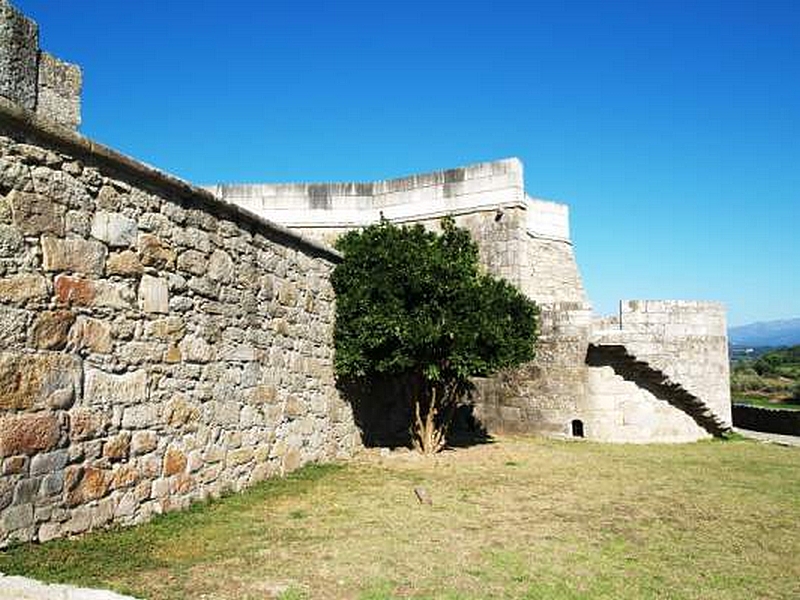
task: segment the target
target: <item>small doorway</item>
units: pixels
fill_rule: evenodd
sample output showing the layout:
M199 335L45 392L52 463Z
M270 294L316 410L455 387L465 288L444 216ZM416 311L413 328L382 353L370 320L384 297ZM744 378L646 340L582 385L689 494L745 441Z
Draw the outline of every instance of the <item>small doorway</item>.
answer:
M584 425L582 420L576 419L571 421L571 428L572 436L579 438L584 438Z

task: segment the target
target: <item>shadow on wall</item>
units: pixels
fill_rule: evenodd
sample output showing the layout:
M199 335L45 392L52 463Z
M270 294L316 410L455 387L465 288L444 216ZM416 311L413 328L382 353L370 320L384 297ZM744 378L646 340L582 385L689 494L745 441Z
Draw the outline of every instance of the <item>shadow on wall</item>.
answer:
M410 432L413 416L412 407L407 398L409 385L405 378L395 376L378 378L366 381L341 380L337 381L337 387L344 400L351 405L356 424L361 432L363 444L367 447L410 447L412 442ZM465 447L493 441L486 429L475 417L471 397L468 397L456 410L448 437L448 447Z

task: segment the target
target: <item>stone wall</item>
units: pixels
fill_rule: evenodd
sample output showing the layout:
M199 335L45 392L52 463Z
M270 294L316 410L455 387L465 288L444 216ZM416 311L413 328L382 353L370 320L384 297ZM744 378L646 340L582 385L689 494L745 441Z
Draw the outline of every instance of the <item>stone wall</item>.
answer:
M0 0L0 95L23 108L47 118L63 126L74 129L80 124L80 99L82 75L79 67L62 61L39 49L38 26L13 7L7 0Z
M494 274L511 282L540 303L563 302L582 302L586 300L569 233L568 209L565 205L531 198L525 194L523 166L518 159L513 158L406 177L373 182L302 184L220 184L206 188L220 198L236 204L311 238L332 245L343 232L377 223L382 217L396 224L420 223L431 229L436 229L441 218L448 215L453 216L458 226L468 229L479 245L482 263Z
M785 435L800 436L800 411L775 408L758 407L740 404L734 404L732 408L733 424L737 427L750 430L780 434Z
M535 360L519 368L506 370L489 379L478 380L475 397L476 415L491 432L518 433L538 433L548 435L569 435L571 420L578 418L585 404L586 394L586 369L585 360L591 321L591 309L586 304L564 302L541 305L539 338L537 342Z
M198 190L0 101L0 432L0 547L14 540L44 540L111 524L130 524L227 489L236 490L307 463L349 456L360 444L350 407L338 396L332 370L334 299L328 275L339 258L334 253Z
M657 368L694 395L700 398L726 423L731 424L731 412L726 314L724 305L712 302L667 300L663 301L630 300L620 302L619 325L617 329L595 329L594 340L622 343L631 354Z

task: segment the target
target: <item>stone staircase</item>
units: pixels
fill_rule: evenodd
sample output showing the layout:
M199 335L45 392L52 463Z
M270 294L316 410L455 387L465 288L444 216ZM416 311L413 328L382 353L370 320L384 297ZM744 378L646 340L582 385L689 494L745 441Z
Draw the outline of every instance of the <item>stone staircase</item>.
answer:
M638 359L629 353L625 346L618 344L590 344L587 352L586 365L599 367L611 366L616 374L646 390L658 398L669 403L692 417L698 425L716 437L725 437L732 432L730 425L720 419L704 401L688 391L681 385L671 380L666 374L644 361Z

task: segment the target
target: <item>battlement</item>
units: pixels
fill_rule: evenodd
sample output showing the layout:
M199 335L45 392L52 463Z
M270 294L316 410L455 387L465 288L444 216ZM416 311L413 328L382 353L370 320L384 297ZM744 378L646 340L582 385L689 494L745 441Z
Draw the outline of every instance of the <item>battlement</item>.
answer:
M82 73L78 66L64 62L49 54L40 50L37 25L12 6L7 0L0 0L0 95L29 111L71 129L76 129L80 124L80 97L82 82Z
M522 164L516 157L508 159L398 178L369 182L322 183L236 184L223 184L207 187L218 197L247 208L267 218L291 227L349 228L365 226L376 222L382 217L394 222L404 222L436 218L483 210L495 210L515 206L527 209Z

